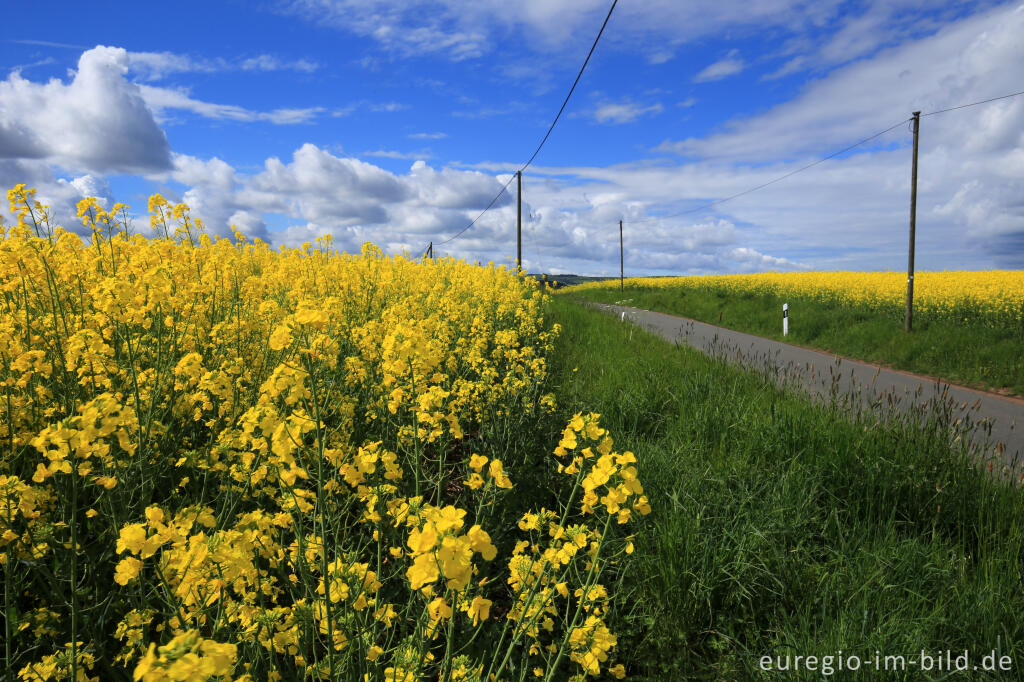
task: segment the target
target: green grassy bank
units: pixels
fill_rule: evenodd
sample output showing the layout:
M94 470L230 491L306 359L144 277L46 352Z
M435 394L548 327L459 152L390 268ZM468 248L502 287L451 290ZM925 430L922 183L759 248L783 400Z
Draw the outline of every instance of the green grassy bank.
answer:
M881 672L863 665L859 672L835 671L836 679L947 679L947 672L922 672L916 663L921 651L970 651L972 666L992 650L1012 658L1012 672L955 674L950 679L1019 679L1024 665L1024 503L1018 492L977 470L946 444L939 419L882 427L851 423L834 410L782 392L768 381L667 342L557 297L551 304L551 317L564 327L551 373L564 413L595 410L616 439L616 449L633 449L653 510L640 526L635 553L620 567L612 623L619 636L617 654L634 680L730 679L823 679L825 656L907 655L906 669ZM816 671L762 673L760 656L817 655Z
M749 333L782 340L782 303L790 304L790 329L786 341L904 370L941 378L954 383L1024 395L1024 337L1019 329L988 325L982 320L967 320L955 324L945 318L935 318L919 313L915 318L914 330L909 334L904 332L902 310L896 308L883 314L839 302L747 293L732 294L721 291L672 288L628 287L620 292L617 286L570 292L571 297L607 303L625 302L630 306L678 315Z

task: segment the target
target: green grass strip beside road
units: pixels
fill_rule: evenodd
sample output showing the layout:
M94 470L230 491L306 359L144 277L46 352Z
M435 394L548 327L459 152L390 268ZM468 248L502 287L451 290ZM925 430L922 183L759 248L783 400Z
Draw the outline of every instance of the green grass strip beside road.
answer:
M551 305L552 319L564 327L551 374L563 411L597 411L616 440L616 450L634 450L653 511L640 525L635 552L621 568L612 621L619 638L618 653L632 679L780 679L759 669L761 655L917 654L921 651L969 651L977 660L994 649L1013 658L1013 678L1024 674L1024 503L1017 491L972 467L961 453L951 451L937 421L879 426L853 423L835 410L783 392L769 380L713 360L692 349L675 346L607 316L556 298ZM906 671L881 674L867 669L854 679L931 679L910 665ZM784 679L822 679L822 668L788 675Z
M736 330L836 353L844 356L943 379L957 384L1024 395L1024 337L1021 330L987 325L984 319L953 321L944 318L934 319L920 313L916 316L913 333L905 334L903 327L903 309L896 309L880 314L861 307L824 300L800 299L757 294L733 295L679 288L626 287L622 293L617 286L569 293L571 297L606 303L615 303L682 316ZM790 305L789 336L782 336L782 303Z

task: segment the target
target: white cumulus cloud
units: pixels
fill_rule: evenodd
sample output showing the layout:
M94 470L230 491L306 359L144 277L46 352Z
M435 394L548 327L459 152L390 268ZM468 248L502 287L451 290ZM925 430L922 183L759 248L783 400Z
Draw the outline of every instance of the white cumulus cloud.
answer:
M32 158L44 160L68 168L103 173L142 173L167 169L171 166L169 143L146 104L139 86L124 79L129 64L126 50L120 48L99 46L83 53L69 83L54 79L44 84L31 82L14 73L0 83L0 158Z

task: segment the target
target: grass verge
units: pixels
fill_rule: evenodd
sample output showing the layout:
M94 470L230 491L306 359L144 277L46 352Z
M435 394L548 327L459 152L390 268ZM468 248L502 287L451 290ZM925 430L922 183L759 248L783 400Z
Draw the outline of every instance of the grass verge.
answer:
M634 450L653 510L641 525L635 552L620 571L613 630L619 634L618 654L634 680L703 679L779 679L779 674L760 671L760 656L817 655L816 669L787 673L784 679L822 679L825 656L860 656L862 670L844 679L944 679L948 672L921 672L921 652L969 651L972 667L993 650L1013 660L1013 670L999 675L1020 678L1024 663L1024 575L1024 503L1018 492L980 472L944 442L941 424L930 418L882 427L853 423L832 409L780 391L772 382L669 343L596 312L556 299L551 304L551 318L564 326L551 373L563 411L595 410L616 438L616 450ZM905 657L905 669L883 672L863 664L877 653ZM996 677L974 669L958 679Z
M914 331L907 335L903 329L903 310L895 309L884 315L860 307L827 300L800 299L750 293L739 295L679 288L628 287L623 291L612 287L591 289L573 293L572 297L607 303L626 301L630 306L678 315L782 341L782 303L790 303L790 327L786 341L904 370L941 378L949 382L1024 395L1024 340L1019 329L985 325L985 320L967 320L957 325L947 318L935 318L919 313L915 316Z

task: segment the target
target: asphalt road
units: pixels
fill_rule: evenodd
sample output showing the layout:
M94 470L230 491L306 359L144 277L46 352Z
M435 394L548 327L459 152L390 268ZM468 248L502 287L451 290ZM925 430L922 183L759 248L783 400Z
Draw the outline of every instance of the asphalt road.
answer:
M906 414L930 411L951 423L951 438L962 437L976 455L990 461L1004 473L1016 475L1024 466L1024 401L948 384L934 379L897 371L684 318L625 306L593 303L594 307L632 323L677 344L688 344L710 355L774 376L780 384L797 386L818 401L839 401L853 411L881 415Z

